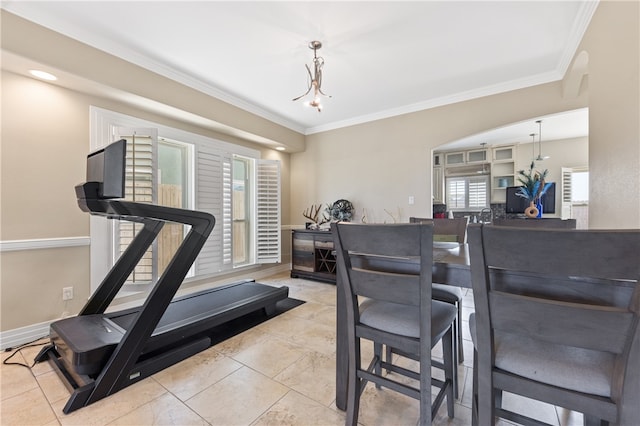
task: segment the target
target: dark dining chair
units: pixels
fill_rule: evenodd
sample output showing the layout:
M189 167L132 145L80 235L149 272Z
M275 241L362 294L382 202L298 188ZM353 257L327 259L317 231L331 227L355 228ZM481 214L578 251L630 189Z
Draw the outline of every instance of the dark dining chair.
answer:
M502 407L502 392L506 391L583 413L585 424L639 425L640 412L640 230L592 230L532 229L495 226L470 225L468 231L472 283L475 303L475 312L469 320L474 345L473 396L473 425L491 425L497 416L525 425L538 425L543 423Z
M369 224L333 223L332 227L339 274L345 296L348 345L348 385L346 425L357 425L361 394L368 381L420 400L420 425L429 425L446 396L448 417L454 417L453 376L455 367L453 346L452 325L456 317L456 308L450 304L432 300L433 225L409 224ZM382 359L382 346L392 347L405 354L417 355L420 371L410 370ZM374 357L365 369L361 364L361 339L374 342ZM443 348L443 363L431 359L431 348L441 340ZM437 380L431 376L432 365L444 370L445 380ZM417 387L406 381L396 380L395 374L417 380ZM439 389L432 405L431 393L432 385ZM415 269L419 261L419 273Z
M467 233L468 217L454 218L427 218L409 217L409 223L433 223L434 227L434 241L466 243ZM462 301L463 295L460 287L435 283L433 285L433 299L446 302L455 305L458 313L456 324L454 324L454 333L456 341L457 360L460 364L464 362L463 339L461 330L462 324ZM458 397L457 380L454 387L456 398Z

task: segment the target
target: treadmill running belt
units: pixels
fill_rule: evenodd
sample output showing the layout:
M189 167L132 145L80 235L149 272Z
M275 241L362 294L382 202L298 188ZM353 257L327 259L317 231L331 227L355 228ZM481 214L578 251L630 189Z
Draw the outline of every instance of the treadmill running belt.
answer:
M251 303L252 300L258 300L273 292L278 292L278 288L252 282L243 282L210 289L177 298L172 301L159 322L153 334L154 336L194 322L239 308ZM128 329L135 319L140 308L134 308L107 315L109 319L124 329Z

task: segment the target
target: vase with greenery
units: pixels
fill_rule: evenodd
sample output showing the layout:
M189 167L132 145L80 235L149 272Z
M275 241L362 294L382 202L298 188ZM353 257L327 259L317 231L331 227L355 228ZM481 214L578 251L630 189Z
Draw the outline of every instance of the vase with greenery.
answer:
M545 179L548 173L547 169L541 172L535 169L535 163L533 160L528 171L520 170L518 173L518 180L522 186L516 194L517 195L524 198L529 201L530 205L525 211L525 215L529 217L536 217L541 218L543 207L541 203L541 197L544 195L551 185L551 183L546 183Z

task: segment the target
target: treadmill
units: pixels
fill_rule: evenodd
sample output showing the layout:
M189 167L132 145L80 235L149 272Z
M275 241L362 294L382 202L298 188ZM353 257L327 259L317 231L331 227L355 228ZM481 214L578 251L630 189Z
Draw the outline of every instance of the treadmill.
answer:
M66 414L97 401L176 363L210 347L215 327L259 311L268 316L275 312L277 302L288 298L288 288L270 286L247 280L173 298L215 225L215 218L209 213L149 204L117 200L124 197L126 140L122 139L87 156L87 182L76 187L78 204L82 211L112 219L137 222L144 225L77 316L55 321L50 326L50 344L43 348L36 357L35 362L49 361L72 394L62 410ZM166 221L190 225L190 229L177 251L141 306L120 311L106 313L107 309L144 254L156 238Z

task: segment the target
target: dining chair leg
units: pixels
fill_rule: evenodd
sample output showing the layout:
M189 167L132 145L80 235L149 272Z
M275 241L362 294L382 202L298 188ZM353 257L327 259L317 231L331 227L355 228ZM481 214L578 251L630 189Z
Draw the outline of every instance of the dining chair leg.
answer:
M455 367L454 371L453 384L453 392L456 400L459 398L458 365L460 365L459 358L459 344L457 336L459 336L461 330L459 320L459 316L453 322L452 326L453 330L452 349L453 347L453 360ZM457 314L459 315L459 310ZM444 346L444 340L443 343Z
M361 381L362 380L356 379L354 380L349 380L349 386L347 400L346 425L351 426L356 426L358 422L359 402L359 395L356 395L361 391L359 390Z
M457 356L457 360L459 364L463 364L464 360L463 340L462 331L462 306L461 302L458 302L457 305L458 310L457 315L457 331L456 329L457 347L458 351ZM456 397L457 399L457 392Z
M347 406L345 422L347 426L356 426L358 422L359 407L362 382L362 380L357 378L357 371L361 369L361 356L360 343L358 340L353 348L349 348L349 366L347 390Z
M474 348L473 359L472 382L472 426L478 426L478 409L477 392L478 388L477 367L477 361L478 355L476 350Z
M455 336L453 333L452 328L442 337L445 377L445 381L447 388L446 398L447 400L447 413L449 418L454 418L454 389L457 378L456 379L458 365L455 361L454 352L455 354L455 348L453 343Z
M380 364L382 360L382 351L383 345L380 343L374 342L374 355L378 361L375 367L374 366L374 371L376 375L382 375L382 368ZM389 363L391 363L390 352L389 346L385 348L387 353L385 360ZM381 389L381 385L375 382L375 389Z
M495 420L495 403L496 401L495 390L492 383L491 372L490 370L482 371L478 368L477 379L477 402L478 424L481 425L493 425ZM475 365L480 366L480 361Z
M431 359L422 359L422 353L419 357L420 368L419 369L420 373L419 382L419 387L421 390L419 397L419 420L418 424L421 426L430 426L432 421L432 412L431 383Z

